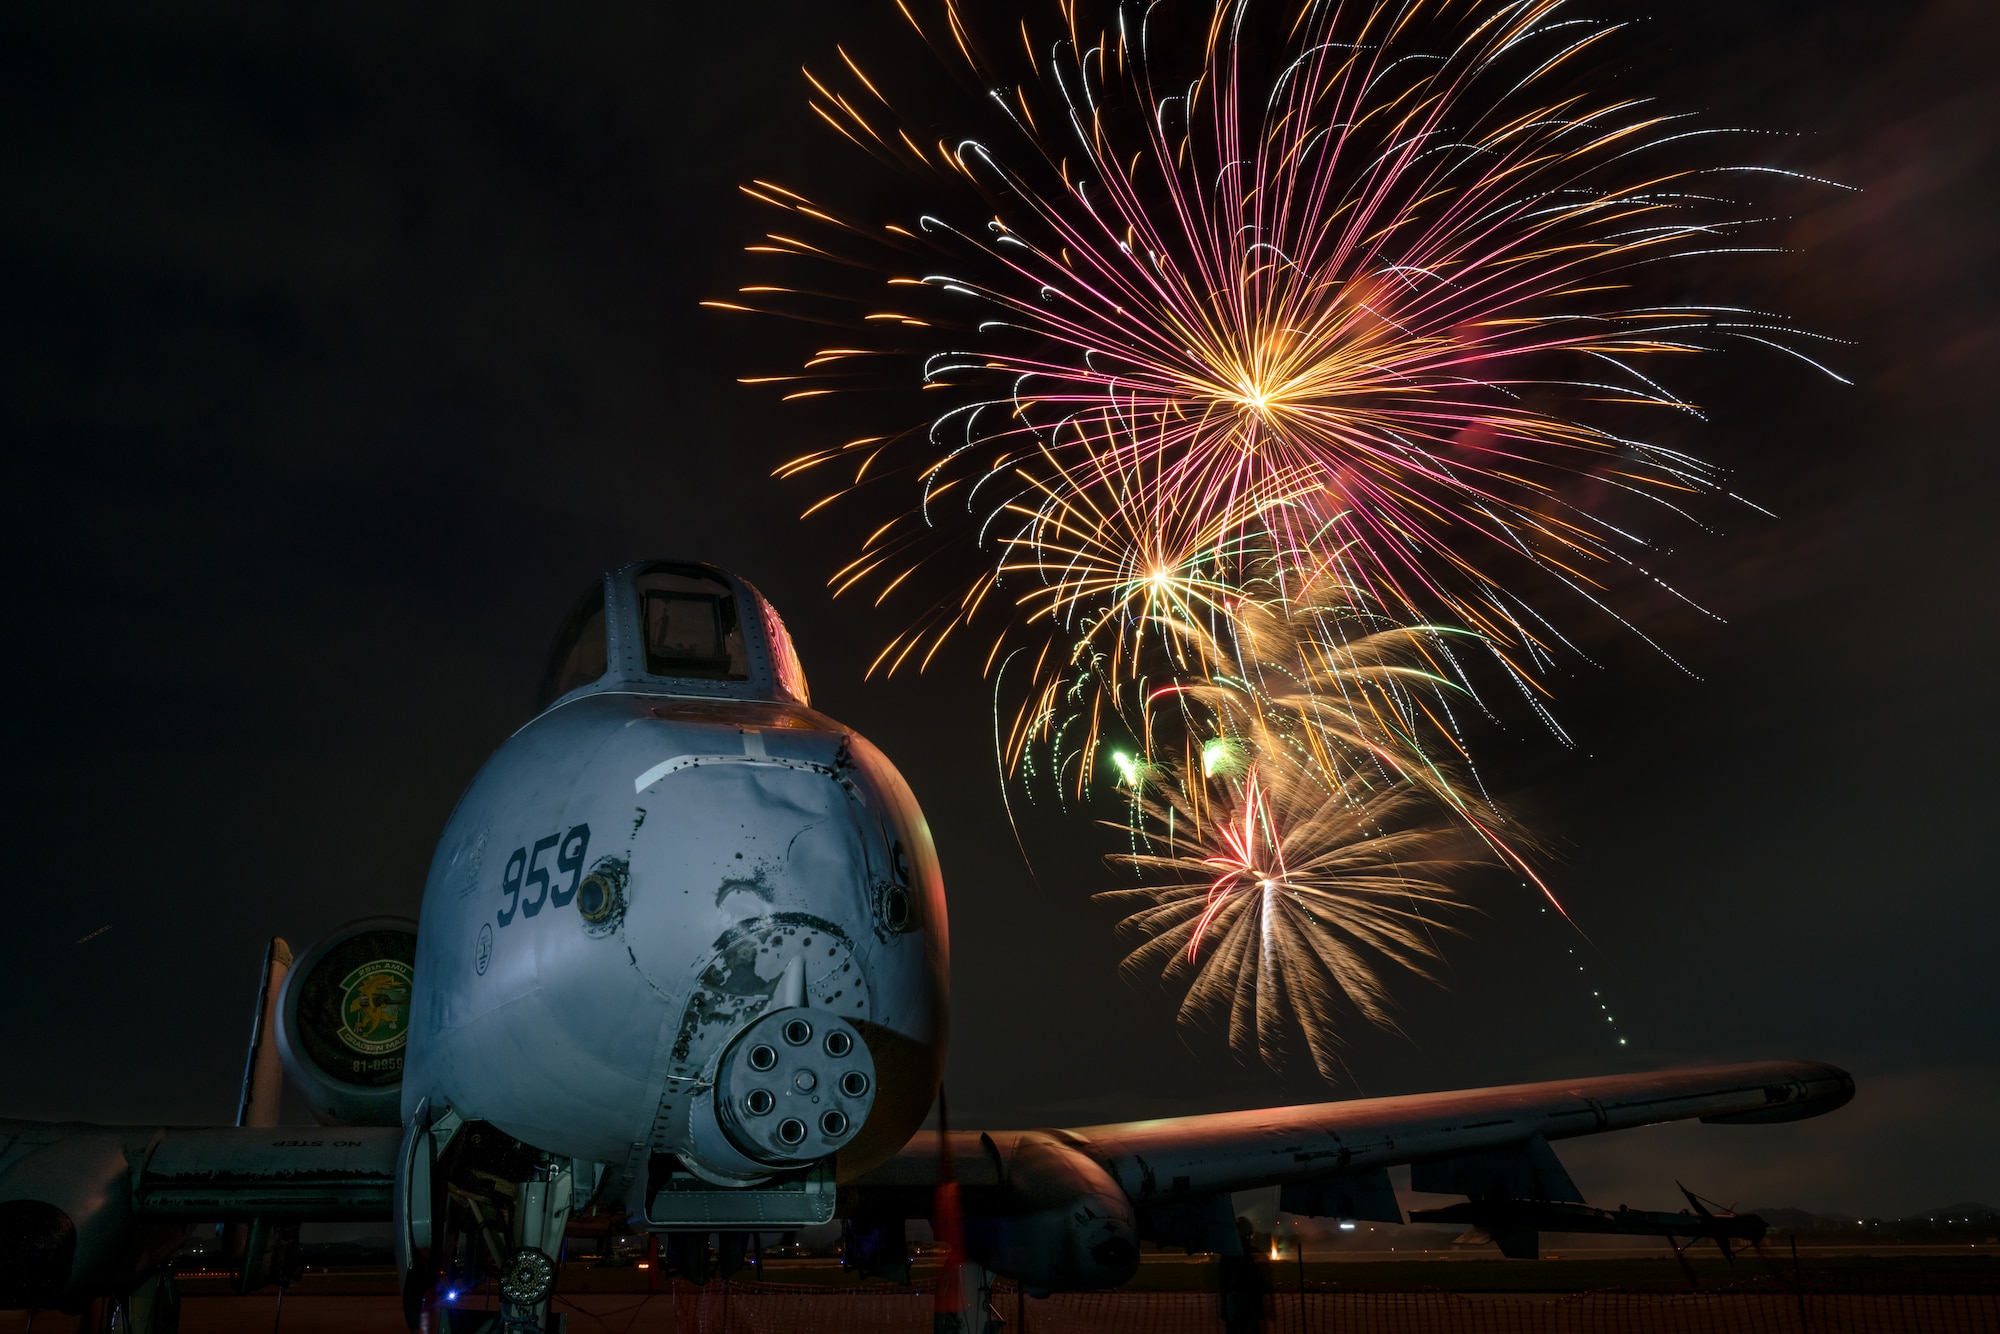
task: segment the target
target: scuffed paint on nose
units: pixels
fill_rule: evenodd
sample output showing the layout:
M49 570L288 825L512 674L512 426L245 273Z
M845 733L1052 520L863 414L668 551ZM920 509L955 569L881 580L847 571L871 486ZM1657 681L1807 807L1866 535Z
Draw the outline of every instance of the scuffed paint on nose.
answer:
M808 986L845 1017L868 1017L868 992L853 960L855 923L868 920L871 850L852 795L830 772L818 766L766 762L689 765L668 773L643 794L646 818L632 842L622 931L633 964L659 991L680 995L691 982L710 1008L694 1022L704 1026L723 1025L770 996L791 957L800 957Z
M838 1017L872 1056L874 1097L862 1126L819 1138L839 1142L839 1171L863 1172L906 1141L934 1099L943 1055L948 957L942 881L922 813L894 768L863 739L808 709L757 702L600 692L551 708L490 761L452 817L427 886L405 1107L450 1105L549 1151L616 1165L635 1195L675 1156L701 1161L694 1119L702 1098L731 1039L773 1006L789 968L798 976L797 1004ZM521 1053L536 1051L537 1078L522 1082ZM518 897L542 906L500 922ZM749 1163L710 1174L743 1181Z

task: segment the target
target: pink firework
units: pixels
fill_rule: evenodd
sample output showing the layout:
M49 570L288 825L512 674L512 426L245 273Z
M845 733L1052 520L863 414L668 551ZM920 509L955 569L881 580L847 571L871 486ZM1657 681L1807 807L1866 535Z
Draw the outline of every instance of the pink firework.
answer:
M811 229L776 232L755 250L817 265L856 257L890 284L849 311L872 337L821 352L784 384L798 397L843 387L884 353L922 356L922 385L939 393L926 429L809 454L785 470L853 461L856 482L907 462L920 503L872 533L845 575L899 586L955 515L996 558L892 646L881 662L923 661L1003 585L1063 584L1064 557L1022 559L1053 526L1071 538L1078 515L1129 515L1135 495L1211 545L1166 556L1228 583L1233 551L1277 551L1313 570L1333 564L1376 604L1473 630L1520 675L1535 676L1557 635L1535 609L1551 580L1600 605L1619 567L1642 567L1648 546L1622 514L1636 501L1674 511L1719 486L1715 471L1686 454L1634 438L1635 407L1695 413L1648 365L1746 340L1801 356L1810 336L1742 307L1662 299L1658 266L1763 249L1745 238L1759 217L1724 190L1758 168L1688 162L1718 132L1580 81L1592 56L1619 26L1571 17L1559 0L1115 7L1095 26L1072 4L1046 41L1028 25L982 40L974 14L950 3L917 30L980 78L1004 131L927 145L851 58L840 81L814 79L819 117L880 158L980 192L984 214L930 214L886 227L854 223L792 191L761 183L749 191ZM802 287L759 284L727 307L783 310ZM999 598L1043 612L1062 598Z

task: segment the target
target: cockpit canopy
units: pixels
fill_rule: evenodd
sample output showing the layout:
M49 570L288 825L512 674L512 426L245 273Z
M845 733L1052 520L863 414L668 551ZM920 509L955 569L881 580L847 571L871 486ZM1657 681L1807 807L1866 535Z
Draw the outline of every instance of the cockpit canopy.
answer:
M568 697L605 691L722 697L803 704L810 702L805 678L789 636L775 609L747 582L713 566L680 562L640 562L606 574L578 598L556 639L536 702L539 712Z

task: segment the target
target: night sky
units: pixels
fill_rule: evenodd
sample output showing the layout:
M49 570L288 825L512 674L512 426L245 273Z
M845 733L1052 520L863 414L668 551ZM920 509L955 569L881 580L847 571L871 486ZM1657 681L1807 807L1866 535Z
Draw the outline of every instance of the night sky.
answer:
M1447 987L1400 986L1402 1035L1355 1031L1347 1086L1281 1079L1173 1030L1170 1001L1117 980L1096 818L1116 806L1024 816L1025 864L1001 805L977 651L886 682L861 671L907 614L825 591L858 537L839 512L796 518L820 492L768 476L833 428L734 379L786 369L798 333L696 307L754 278L739 249L761 229L737 182L823 168L841 150L805 111L800 70L886 27L893 5L11 4L0 21L0 430L6 469L5 925L0 927L1 1115L129 1121L229 1121L264 940L280 933L300 947L354 916L416 912L434 838L472 770L524 719L558 617L599 570L647 555L710 559L753 579L788 617L822 709L872 738L901 766L930 817L950 888L955 990L949 1088L957 1126L1067 1124L1760 1057L1824 1058L1854 1071L1861 1093L1838 1115L1784 1128L1677 1127L1573 1144L1561 1152L1593 1201L1672 1205L1675 1178L1726 1201L1893 1215L1967 1199L1999 1203L2000 707L1996 705L1995 221L2000 98L1994 12L1980 0L1911 4L1677 0L1633 28L1613 64L1712 121L1785 130L1767 160L1864 187L1799 196L1753 297L1856 344L1832 354L1850 389L1773 356L1735 354L1700 373L1711 424L1685 440L1778 517L1718 511L1716 533L1669 533L1675 582L1719 615L1649 622L1688 671L1608 630L1555 682L1573 750L1516 719L1488 776L1558 851L1548 873L1585 935L1503 892L1451 947Z

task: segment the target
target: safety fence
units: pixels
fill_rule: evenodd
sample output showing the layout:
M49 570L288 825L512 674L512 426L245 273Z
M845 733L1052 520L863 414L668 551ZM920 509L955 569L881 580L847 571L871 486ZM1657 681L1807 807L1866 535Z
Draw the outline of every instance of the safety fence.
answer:
M1261 1334L2000 1334L2000 1292L1851 1293L1724 1290L1675 1293L1610 1290L1571 1295L1426 1291L1280 1292L1254 1299L1255 1317L1239 1307L1234 1321L1225 1321L1221 1299L1215 1293L1114 1291L1029 1298L1004 1283L993 1298L1009 1334L1216 1334L1254 1329ZM702 1289L676 1282L671 1295L674 1334L873 1334L876 1330L928 1334L933 1326L932 1293L922 1287L823 1287L713 1283ZM573 1334L620 1325L579 1311L570 1321Z

